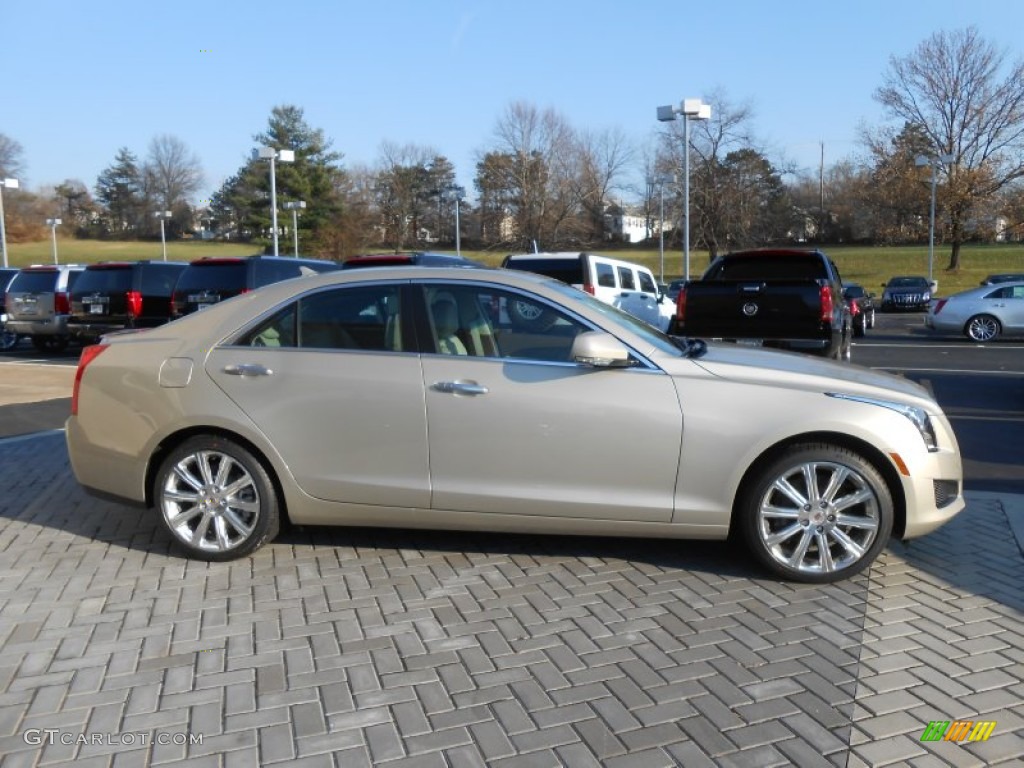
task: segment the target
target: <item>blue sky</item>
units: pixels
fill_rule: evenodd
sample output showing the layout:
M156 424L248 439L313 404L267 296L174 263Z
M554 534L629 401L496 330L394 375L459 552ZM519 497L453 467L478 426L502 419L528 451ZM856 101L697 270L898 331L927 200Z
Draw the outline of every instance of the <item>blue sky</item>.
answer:
M638 144L654 141L656 107L722 89L733 103L749 102L754 111L753 131L769 151L815 170L824 143L826 165L858 151L857 126L882 123L884 117L873 97L893 55L906 56L932 33L974 25L1013 60L1021 56L1024 4L1017 0L824 2L739 0L724 2L569 0L293 0L289 3L183 0L173 3L62 0L5 0L0 19L0 131L24 146L23 184L33 189L75 177L90 187L123 145L143 158L153 136L175 135L197 153L206 173L205 199L245 161L275 104L298 104L312 126L323 129L347 165L376 165L382 141L431 147L454 162L459 180L471 192L477 154L492 146L496 121L514 100L557 110L575 129L618 129Z

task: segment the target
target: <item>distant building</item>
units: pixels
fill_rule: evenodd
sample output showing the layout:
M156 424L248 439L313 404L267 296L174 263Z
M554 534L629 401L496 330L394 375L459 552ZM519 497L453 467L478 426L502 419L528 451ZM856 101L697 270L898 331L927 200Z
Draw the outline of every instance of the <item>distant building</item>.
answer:
M609 240L631 243L639 243L651 237L657 237L664 227L665 233L673 230L670 222L663 222L656 216L648 217L640 207L625 207L619 204L612 203L607 205L604 216L605 226L605 237Z

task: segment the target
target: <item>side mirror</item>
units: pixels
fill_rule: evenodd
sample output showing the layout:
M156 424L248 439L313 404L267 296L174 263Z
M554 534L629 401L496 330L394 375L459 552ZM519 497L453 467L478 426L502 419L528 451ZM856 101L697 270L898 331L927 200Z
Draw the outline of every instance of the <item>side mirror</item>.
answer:
M612 335L602 332L592 331L582 333L576 336L573 342L570 355L572 360L583 365L602 368L609 367L628 367L633 364L627 347Z

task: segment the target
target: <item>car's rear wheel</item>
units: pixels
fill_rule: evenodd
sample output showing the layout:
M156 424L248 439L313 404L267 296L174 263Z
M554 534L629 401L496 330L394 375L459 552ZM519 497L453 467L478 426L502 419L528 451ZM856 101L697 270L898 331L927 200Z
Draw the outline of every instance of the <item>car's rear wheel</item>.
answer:
M795 581L818 583L837 581L860 571L871 563L888 541L892 529L894 514L892 498L886 483L874 466L859 454L835 445L814 443L792 446L781 455L758 469L745 483L738 501L736 523L740 535L756 559L773 574Z
M39 352L60 352L66 349L69 342L69 337L62 335L32 335L32 341L33 345Z
M1001 334L1001 324L996 318L990 315L983 314L972 317L967 321L964 331L966 336L973 341L978 342L986 342L995 340Z
M858 338L866 336L866 319L864 314L860 314L853 320L853 335Z
M188 440L169 454L162 463L155 478L154 499L166 527L179 545L195 558L213 561L231 560L250 554L275 537L280 529L279 505L274 486L264 465L245 448L230 440L216 436L198 436Z

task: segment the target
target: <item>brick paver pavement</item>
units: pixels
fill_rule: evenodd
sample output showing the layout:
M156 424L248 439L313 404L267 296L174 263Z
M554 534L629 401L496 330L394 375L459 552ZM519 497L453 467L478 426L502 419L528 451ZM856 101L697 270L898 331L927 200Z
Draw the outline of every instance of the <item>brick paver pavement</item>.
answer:
M735 766L992 765L1024 764L1024 558L1011 529L1007 500L996 496L970 496L968 510L945 529L908 545L894 544L869 572L839 585L801 586L770 581L724 544L334 529L291 532L246 561L209 565L180 558L150 514L88 498L71 478L61 434L0 442L0 760L7 766L140 766L144 765L433 766ZM929 721L994 720L997 726L985 743L921 742Z

